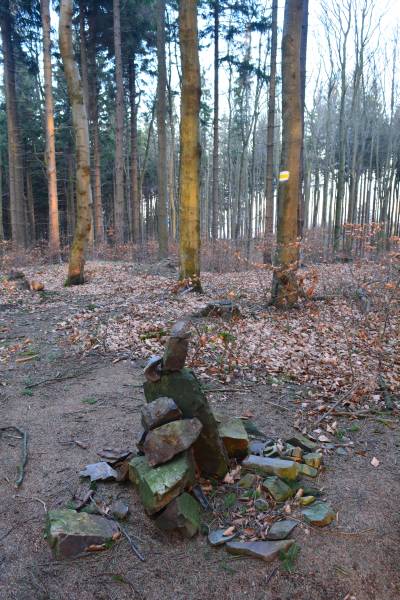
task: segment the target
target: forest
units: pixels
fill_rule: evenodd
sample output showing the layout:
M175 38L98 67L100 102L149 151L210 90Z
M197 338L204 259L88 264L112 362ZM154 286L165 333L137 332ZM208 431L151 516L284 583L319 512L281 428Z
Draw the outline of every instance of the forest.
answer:
M399 53L400 5L383 0L0 0L0 598L7 600L180 600L284 600L397 600L400 596L397 493L400 440L400 135Z

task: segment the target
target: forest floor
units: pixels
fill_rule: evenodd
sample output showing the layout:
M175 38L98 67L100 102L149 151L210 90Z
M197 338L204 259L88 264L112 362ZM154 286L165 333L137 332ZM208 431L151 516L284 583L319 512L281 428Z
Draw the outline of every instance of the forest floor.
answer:
M19 457L19 440L2 434L0 441L0 598L6 600L122 600L135 598L149 600L241 600L398 600L400 593L399 549L400 545L400 470L399 387L400 380L398 283L394 278L393 264L321 265L303 273L308 297L318 293L319 301L306 299L297 310L281 314L266 305L271 274L260 271L203 275L204 296L182 295L176 285L176 271L168 262L154 266L92 261L87 265L88 283L78 288L64 288L65 266L28 266L23 269L29 279L44 281L45 293L16 290L11 282L0 281L0 426L17 426L29 433L28 460L23 485L17 490L14 484ZM97 461L97 452L106 446L133 447L140 432L140 408L143 404L143 366L148 356L160 350L172 321L199 310L208 300L229 297L238 303L243 315L235 321L197 318L189 362L208 388L222 390L208 394L212 406L230 415L252 414L252 420L271 437L286 438L299 428L344 444L345 454L330 450L324 454L324 468L316 481L338 514L338 522L320 530L300 523L294 532L301 551L291 574L284 571L280 562L267 564L255 559L231 557L222 549L211 548L202 534L189 541L159 531L144 513L139 499L129 484L104 483L98 487L104 498L124 499L132 510L126 526L147 559L143 564L135 557L125 538L105 552L69 561L55 561L43 536L46 508L65 507L83 483L77 474L86 464ZM316 420L341 397L343 401L315 428ZM342 412L359 413L349 419ZM370 464L377 457L380 466Z

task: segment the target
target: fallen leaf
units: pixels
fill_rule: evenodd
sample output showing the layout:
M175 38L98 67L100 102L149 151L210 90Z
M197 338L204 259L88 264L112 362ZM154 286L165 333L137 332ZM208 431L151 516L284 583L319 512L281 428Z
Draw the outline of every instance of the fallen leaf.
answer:
M372 461L371 459L371 465L375 467L378 467L380 463L380 462L376 457L373 457Z
M223 533L224 536L229 536L233 534L235 530L235 527L233 526L231 526L227 528Z

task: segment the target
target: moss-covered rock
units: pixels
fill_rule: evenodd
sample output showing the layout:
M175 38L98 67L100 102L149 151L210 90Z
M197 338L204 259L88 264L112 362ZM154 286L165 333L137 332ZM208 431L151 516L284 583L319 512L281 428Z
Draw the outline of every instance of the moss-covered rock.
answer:
M266 474L275 475L281 478L291 480L296 479L299 473L299 464L293 461L276 458L265 457L253 455L250 455L243 461L242 466L246 469Z
M155 523L160 529L167 530L179 530L186 538L191 538L199 531L201 519L201 508L198 502L189 494L185 492L173 500L161 514L156 518Z
M241 419L233 417L224 419L219 423L218 428L219 434L223 442L229 457L241 459L247 456L249 451L249 440L248 435Z
M138 456L132 459L129 464L129 478L136 488L147 513L151 515L159 511L180 494L195 481L195 472L194 463L190 453L186 452L178 456L171 461L158 467L152 468L149 464L145 456Z
M50 510L47 515L47 520L45 536L56 558L72 558L96 550L106 549L114 541L120 537L120 532L118 526L115 522L98 515L94 515L69 509Z

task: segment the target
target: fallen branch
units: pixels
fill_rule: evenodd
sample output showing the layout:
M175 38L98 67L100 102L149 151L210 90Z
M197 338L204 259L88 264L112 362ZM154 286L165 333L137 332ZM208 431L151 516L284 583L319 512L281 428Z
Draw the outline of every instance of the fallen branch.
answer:
M313 426L314 427L315 427L321 423L324 419L334 411L337 406L343 402L354 393L355 389L356 390L358 386L357 384L352 386L352 388L342 395L325 413L316 420Z
M21 445L21 462L18 468L19 472L19 476L17 478L15 483L16 487L20 487L23 481L25 474L25 468L27 463L28 457L28 433L16 426L8 426L0 428L0 432L4 431L13 430L17 431L20 435Z
M132 550L137 557L143 562L146 561L144 557L140 552L127 532L124 527L123 528L121 524L118 524L121 531L127 540Z
M29 384L25 385L25 389L31 389L37 387L41 385L45 385L67 380L89 374L89 373L97 368L100 368L105 365L93 365L91 368L64 375L62 375L59 372L55 377L42 380Z

